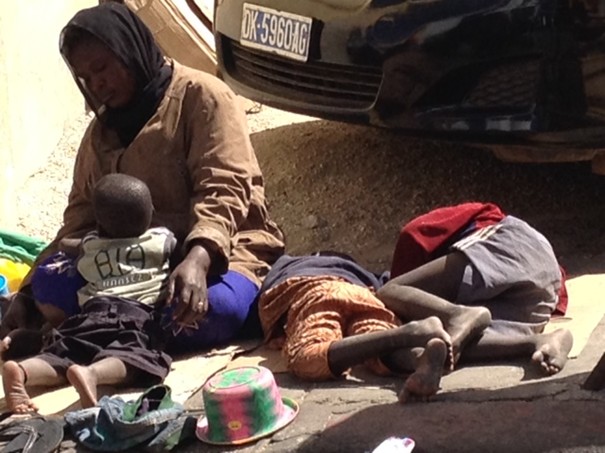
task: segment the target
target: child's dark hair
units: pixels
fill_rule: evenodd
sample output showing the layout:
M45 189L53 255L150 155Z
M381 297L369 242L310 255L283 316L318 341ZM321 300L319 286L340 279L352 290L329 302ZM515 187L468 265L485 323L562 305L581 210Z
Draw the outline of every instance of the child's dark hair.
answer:
M94 189L92 203L100 235L112 238L123 238L140 236L150 227L153 209L151 194L146 184L137 178L123 174L116 173L107 175L100 179Z

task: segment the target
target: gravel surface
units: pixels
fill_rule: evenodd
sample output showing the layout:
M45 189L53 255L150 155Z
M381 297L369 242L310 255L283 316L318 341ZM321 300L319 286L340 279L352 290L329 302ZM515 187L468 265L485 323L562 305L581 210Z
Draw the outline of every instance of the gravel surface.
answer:
M18 230L35 237L51 241L61 224L63 211L65 207L70 188L74 161L78 146L91 116L83 114L74 119L65 129L62 137L44 165L27 179L18 190L17 209L17 226Z

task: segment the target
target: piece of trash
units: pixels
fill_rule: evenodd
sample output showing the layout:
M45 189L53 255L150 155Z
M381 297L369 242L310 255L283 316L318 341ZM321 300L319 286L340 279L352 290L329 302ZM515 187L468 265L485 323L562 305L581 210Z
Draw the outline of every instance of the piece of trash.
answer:
M260 113L263 107L263 104L256 102L252 106L246 109L245 112L247 114L256 114Z
M415 446L415 443L413 439L407 437L401 438L394 437L390 437L385 440L372 451L372 453L411 453Z

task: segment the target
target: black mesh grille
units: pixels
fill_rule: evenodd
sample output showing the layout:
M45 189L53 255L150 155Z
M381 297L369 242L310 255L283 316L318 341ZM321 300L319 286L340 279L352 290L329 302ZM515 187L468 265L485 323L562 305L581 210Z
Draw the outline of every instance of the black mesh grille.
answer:
M382 71L380 67L340 65L315 62L300 63L268 53L244 47L234 41L223 38L223 49L226 55L230 57L231 68L230 76L252 88L276 95L307 103L354 109L366 109L372 105L377 95L382 77Z
M500 106L515 107L520 107L531 104L535 101L540 73L540 65L539 61L524 61L501 65L495 68L482 75L480 81L474 88L467 99L465 103L478 107L496 107Z

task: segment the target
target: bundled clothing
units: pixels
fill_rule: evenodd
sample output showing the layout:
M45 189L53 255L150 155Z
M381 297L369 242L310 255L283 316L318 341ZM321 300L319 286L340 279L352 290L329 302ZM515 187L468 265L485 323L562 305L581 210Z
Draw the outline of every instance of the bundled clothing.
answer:
M551 245L543 235L525 222L513 216L504 214L495 204L466 203L459 205L437 209L415 219L403 227L394 253L391 272L393 278L448 253L457 252L462 253L469 259L455 303L486 306L491 312L493 321L489 328L504 334L529 334L541 332L555 310L565 311L567 304L567 293L564 286L564 274L557 260Z
M310 380L324 380L334 377L328 366L328 350L332 342L354 335L392 329L400 325L399 319L375 297L375 291L382 286L383 280L349 259L332 256L304 256L296 257L285 255L275 263L261 287L259 302L259 315L266 341L282 348L290 371L299 377ZM388 374L389 370L378 360L370 360L365 364L377 374Z
M136 400L125 401L120 397L102 396L95 407L72 411L65 414L65 422L78 442L93 451L119 452L130 450L156 452L173 450L180 443L194 438L196 418L188 415L181 404L172 400L170 387L163 385L157 385L149 388Z

